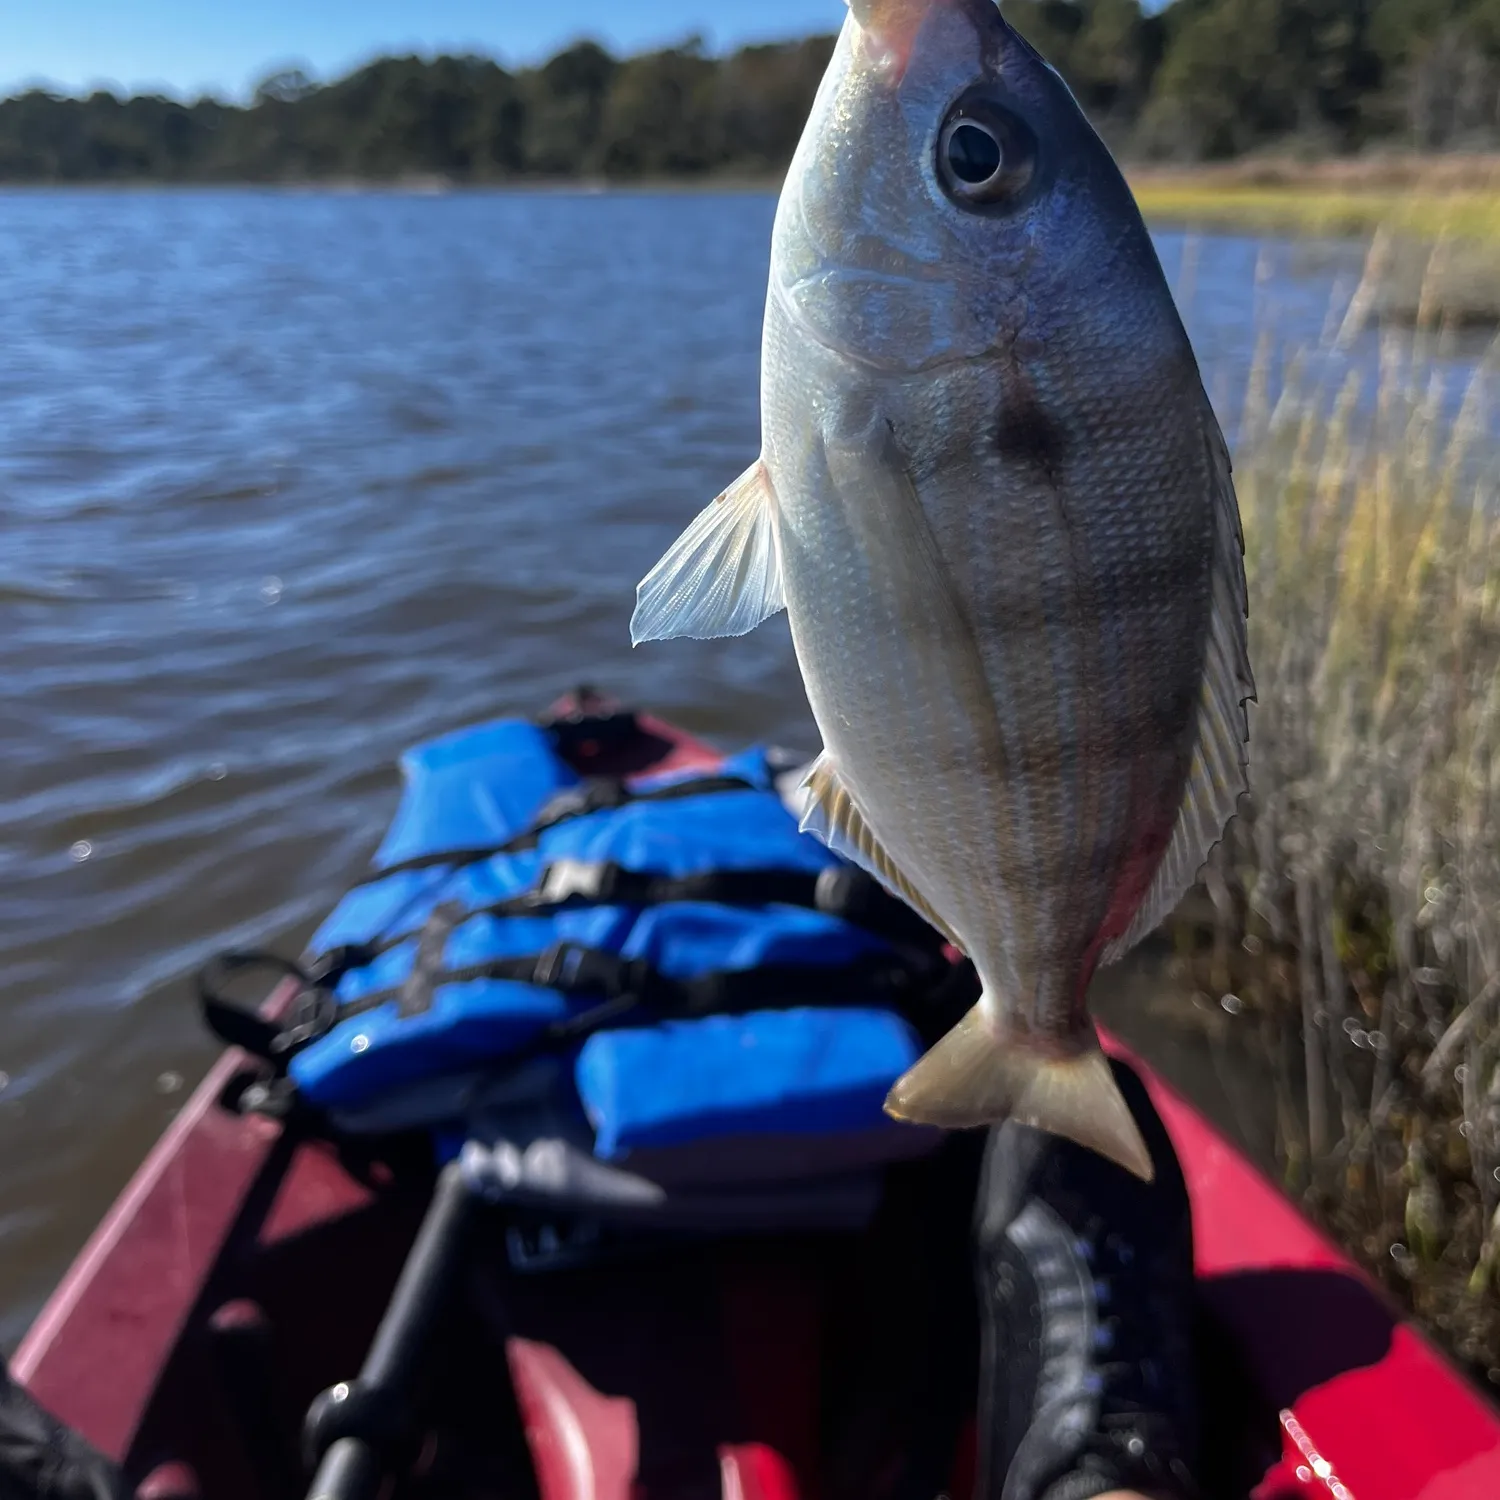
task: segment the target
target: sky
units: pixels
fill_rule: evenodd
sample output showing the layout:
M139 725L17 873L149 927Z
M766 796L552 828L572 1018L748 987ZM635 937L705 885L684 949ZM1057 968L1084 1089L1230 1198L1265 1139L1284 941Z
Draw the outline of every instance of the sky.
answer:
M272 70L298 64L318 78L336 77L378 54L396 52L479 51L516 64L541 60L578 36L593 36L620 52L679 41L697 31L714 47L836 29L844 14L844 0L0 0L0 96L35 82L78 93L99 85L129 92L158 91L189 98L205 91L239 99Z

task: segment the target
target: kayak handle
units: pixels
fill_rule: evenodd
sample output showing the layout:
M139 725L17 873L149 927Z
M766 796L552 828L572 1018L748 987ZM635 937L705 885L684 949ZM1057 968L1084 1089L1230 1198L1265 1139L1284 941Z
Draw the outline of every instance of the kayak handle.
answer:
M432 1200L357 1380L336 1385L317 1398L309 1410L303 1436L308 1458L318 1466L307 1500L376 1500L387 1476L408 1454L416 1432L416 1400L434 1335L454 1289L480 1203L468 1186L459 1162L451 1162L439 1174Z
M339 1018L335 988L346 972L372 961L365 945L345 945L324 955L309 967L266 950L231 951L218 954L202 967L197 976L198 997L205 1024L222 1041L283 1068L292 1053L326 1033ZM262 971L278 980L291 979L297 983L298 994L290 1017L273 1022L255 1009L230 997L228 987L236 976Z
M232 951L218 954L202 967L197 976L198 998L205 1023L221 1041L268 1061L274 1054L283 1027L230 998L226 991L234 976L263 971L280 978L293 978L303 990L310 984L310 976L294 961L263 951Z

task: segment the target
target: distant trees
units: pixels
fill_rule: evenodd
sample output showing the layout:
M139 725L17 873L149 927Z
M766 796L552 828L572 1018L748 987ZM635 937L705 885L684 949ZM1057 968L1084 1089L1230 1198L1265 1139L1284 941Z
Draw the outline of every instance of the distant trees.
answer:
M525 115L517 127L525 170L544 177L591 175L600 171L600 135L606 108L620 64L598 44L587 41L574 45L522 80Z
M1007 0L1003 13L1061 73L1099 130L1114 143L1124 143L1147 104L1165 50L1168 24L1164 13L1147 14L1136 0ZM1179 6L1195 0L1178 0Z
M620 65L605 100L600 134L598 167L611 177L674 176L700 175L734 160L722 150L717 131L716 90L719 64L704 53L701 42L694 40L686 45L631 58Z
M476 183L585 176L624 179L774 174L788 161L833 43L817 37L713 57L697 41L621 60L585 40L538 67L513 72L484 57L384 58L325 86L292 69L265 78L246 107L149 97L60 98L38 90L0 102L0 182L382 180L420 174ZM1189 159L1226 157L1274 144L1330 153L1386 141L1428 149L1500 144L1500 0L1178 0L1149 14L1137 0L1004 0L1005 13L1058 69L1112 145L1130 154Z
M1372 36L1383 57L1388 58L1401 87L1395 101L1400 111L1390 122L1392 128L1408 133L1415 143L1428 149L1493 138L1500 132L1500 0L1472 0L1467 5L1454 0L1375 0L1372 16Z
M0 181L88 181L184 177L226 112L222 106L206 100L189 108L164 98L140 97L122 101L110 93L98 92L85 99L58 100L37 90L0 103Z

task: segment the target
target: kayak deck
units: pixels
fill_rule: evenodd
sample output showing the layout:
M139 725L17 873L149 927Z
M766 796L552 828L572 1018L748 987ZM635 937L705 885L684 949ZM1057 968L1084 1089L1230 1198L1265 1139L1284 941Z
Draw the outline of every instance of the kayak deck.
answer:
M441 1322L425 1427L400 1493L536 1495L543 1500L656 1500L697 1494L767 1500L875 1493L863 1472L889 1447L941 1449L945 1482L962 1495L972 1394L964 1163L978 1139L957 1137L935 1161L892 1168L888 1207L864 1237L805 1235L678 1243L645 1256L522 1275L507 1270L507 1224L484 1214L456 1306ZM121 1464L143 1495L261 1500L307 1493L301 1430L315 1397L358 1373L432 1203L435 1177L426 1161L341 1148L232 1107L253 1068L232 1050L215 1066L101 1224L31 1329L14 1362L15 1376L47 1407ZM1111 1038L1105 1041L1140 1070L1176 1145L1192 1199L1202 1306L1208 1442L1218 1487L1267 1500L1320 1496L1361 1500L1459 1500L1500 1495L1500 1417L1350 1263L1178 1094ZM592 734L589 703L568 743L590 774L713 767L717 754L674 728L642 716L629 736ZM560 1261L557 1246L535 1245L538 1259Z

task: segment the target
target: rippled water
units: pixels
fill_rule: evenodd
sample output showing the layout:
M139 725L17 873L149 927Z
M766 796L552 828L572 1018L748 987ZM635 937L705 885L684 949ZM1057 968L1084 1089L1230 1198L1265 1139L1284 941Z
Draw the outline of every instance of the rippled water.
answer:
M755 736L814 743L784 621L742 640L630 651L627 628L635 582L692 513L756 455L758 337L773 200L760 196L308 195L251 193L0 194L0 1348L10 1345L210 1058L182 979L210 951L232 941L299 938L367 859L394 805L393 758L411 742L486 715L530 713L583 677L729 743ZM1191 323L1212 393L1228 406L1245 379L1257 319L1315 338L1358 252L1273 247L1256 283L1257 245L1216 238L1190 256ZM1183 240L1161 239L1169 274L1182 275Z

